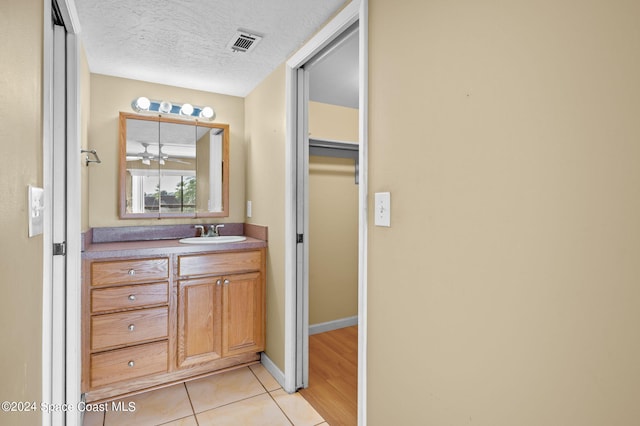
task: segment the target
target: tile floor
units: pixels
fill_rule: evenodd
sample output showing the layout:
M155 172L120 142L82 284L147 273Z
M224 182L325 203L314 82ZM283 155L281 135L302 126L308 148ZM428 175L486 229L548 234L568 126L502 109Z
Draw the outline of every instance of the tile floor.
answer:
M141 394L119 400L124 407L135 406L135 410L125 411L85 412L84 426L105 425L127 425L206 426L212 425L275 426L285 425L303 426L328 425L322 418L299 393L288 395L262 365L258 364L247 367Z

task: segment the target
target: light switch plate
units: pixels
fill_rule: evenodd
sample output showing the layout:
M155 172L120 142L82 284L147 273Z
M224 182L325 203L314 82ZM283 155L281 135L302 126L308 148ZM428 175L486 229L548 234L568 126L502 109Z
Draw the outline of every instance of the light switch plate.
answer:
M43 188L34 187L30 185L28 187L28 209L29 219L28 232L29 238L43 233L44 203L44 192Z
M246 213L247 218L251 218L252 216L252 202L247 200Z
M390 192L383 192L381 193L375 193L375 203L374 207L375 223L376 226L390 227Z

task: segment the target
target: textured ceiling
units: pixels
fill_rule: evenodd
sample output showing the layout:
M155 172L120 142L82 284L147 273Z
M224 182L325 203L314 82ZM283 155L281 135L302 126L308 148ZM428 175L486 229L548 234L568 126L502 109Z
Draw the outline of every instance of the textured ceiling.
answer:
M81 26L81 35L91 72L212 92L244 97L278 66L300 47L344 4L345 0L157 0L75 0ZM265 36L251 52L235 53L225 48L240 28Z

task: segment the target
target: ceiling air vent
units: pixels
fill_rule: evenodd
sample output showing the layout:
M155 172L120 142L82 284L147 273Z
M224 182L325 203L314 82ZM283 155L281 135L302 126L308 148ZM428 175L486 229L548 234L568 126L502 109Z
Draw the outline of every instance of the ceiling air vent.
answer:
M233 39L228 43L227 48L235 52L247 52L251 51L262 38L262 36L249 31L238 29Z

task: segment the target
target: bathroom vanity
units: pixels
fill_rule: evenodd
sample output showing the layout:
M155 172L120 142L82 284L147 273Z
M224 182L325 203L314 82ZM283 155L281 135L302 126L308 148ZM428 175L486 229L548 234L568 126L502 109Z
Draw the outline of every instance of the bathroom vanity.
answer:
M257 362L265 343L265 300L266 228L244 225L245 240L240 242L213 244L181 244L179 238L132 241L88 242L83 253L82 386L87 401L92 402L113 398Z

